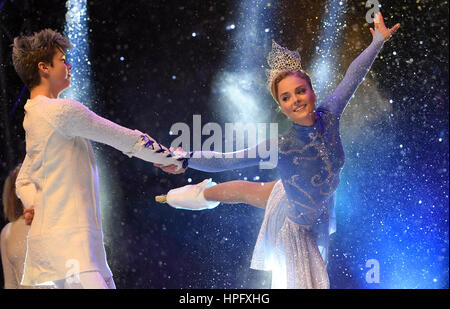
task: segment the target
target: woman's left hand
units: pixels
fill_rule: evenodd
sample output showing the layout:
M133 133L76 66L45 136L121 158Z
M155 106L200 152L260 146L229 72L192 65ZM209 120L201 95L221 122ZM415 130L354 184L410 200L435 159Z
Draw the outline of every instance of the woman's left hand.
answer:
M165 166L161 164L154 163L153 165L161 169L165 172L171 174L180 174L185 172L187 168L181 168L177 170L178 166L176 165L171 165Z
M396 25L389 29L385 26L383 18L383 17L380 11L375 15L374 24L375 28L382 34L385 39L385 41L389 40L392 35L399 29L400 25L398 22ZM375 31L373 28L370 28L370 31L374 37Z

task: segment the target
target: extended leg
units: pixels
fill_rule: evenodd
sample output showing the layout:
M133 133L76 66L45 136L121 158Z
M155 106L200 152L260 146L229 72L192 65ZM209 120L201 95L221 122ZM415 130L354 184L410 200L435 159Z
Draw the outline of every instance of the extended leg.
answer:
M209 201L217 201L225 203L244 203L264 209L273 187L276 182L255 182L236 180L218 184L212 187L205 189L204 194L205 199Z
M260 182L238 181L233 181L217 184L211 182L211 179L205 179L204 181L195 185L187 185L183 187L173 189L168 192L166 196L156 196L156 201L162 202L166 201L171 206L178 209L201 210L215 208L220 202L227 203L246 203L261 208L265 208L267 202L275 182L270 182L264 183Z

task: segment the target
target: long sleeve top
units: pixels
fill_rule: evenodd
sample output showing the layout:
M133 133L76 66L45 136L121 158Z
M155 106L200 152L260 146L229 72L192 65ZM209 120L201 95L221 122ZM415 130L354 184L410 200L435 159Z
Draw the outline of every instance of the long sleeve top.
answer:
M289 202L288 217L296 223L304 225L313 225L322 219L328 225L328 217L334 210L335 192L339 182L339 177L345 158L339 131L339 120L347 104L368 71L384 43L384 37L377 29L371 43L351 64L344 77L332 94L321 103L316 110L317 120L313 126L301 126L294 123L292 127L278 138L278 164L277 168ZM258 165L262 161L268 159L257 155L249 159L249 153L255 153L255 147L265 147L270 143L266 141L257 146L232 153L200 152L191 153L189 166L195 169L210 172L216 172ZM334 221L330 220L330 230L335 229L331 225Z
M100 215L98 178L97 167L90 140L107 144L131 156L135 156L151 162L180 165L180 161L147 135L135 130L127 129L97 115L77 101L66 99L51 99L44 96L38 96L25 104L25 116L23 124L26 134L26 155L16 181L16 192L26 208L34 205L35 213L28 237L27 250L22 281L22 285L35 285L44 282L63 279L74 273L97 270L106 278L112 275L106 261Z

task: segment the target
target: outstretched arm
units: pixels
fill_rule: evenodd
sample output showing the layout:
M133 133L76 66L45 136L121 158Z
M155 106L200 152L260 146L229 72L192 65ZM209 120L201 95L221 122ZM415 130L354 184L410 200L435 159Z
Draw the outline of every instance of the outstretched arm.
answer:
M259 165L263 165L267 168L274 168L277 164L277 151L269 151L272 150L277 150L278 146L278 139L270 139L272 140L267 140L253 147L237 151L236 152L222 153L210 151L196 151L191 154L191 158L189 160L189 167L206 172L217 172L242 168Z
M274 138L272 139L266 140L255 146L246 149L225 153L210 151L196 151L189 153L183 152L180 146L177 151L172 152L181 157L188 158L188 163L189 167L198 170L208 172L218 172L243 168L259 165L261 169L271 169L276 167L278 162L278 139ZM160 164L154 164L155 166L160 168L167 173L176 174L181 173L176 171L176 166L172 165L166 166L165 167Z
M320 105L318 109L322 109L330 112L340 117L351 97L365 77L375 59L382 47L385 41L389 39L397 30L401 26L398 24L388 30L385 25L380 11L377 15L374 21L375 29L370 28L373 38L372 42L350 65L343 79L332 94Z
M176 156L170 153L169 150L161 145L149 136L137 130L133 130L126 128L99 116L77 101L65 99L58 104L47 103L43 103L41 111L42 116L57 130L64 135L70 137L82 137L94 141L106 144L119 150L131 157L135 156L143 160L164 165L174 164L178 167L182 167L183 161L178 161Z
M208 172L217 172L242 168L259 165L262 169L269 169L277 167L278 157L278 138L273 138L262 142L256 146L234 152L222 153L210 151L196 151L191 154L189 161L189 167L198 170Z

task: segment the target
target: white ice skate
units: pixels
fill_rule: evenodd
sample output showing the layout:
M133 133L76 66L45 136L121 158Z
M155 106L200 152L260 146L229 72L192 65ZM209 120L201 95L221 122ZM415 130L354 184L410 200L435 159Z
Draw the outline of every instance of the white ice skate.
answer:
M220 204L220 202L214 201L207 201L204 197L204 190L217 184L213 182L212 183L212 179L206 179L203 181L195 185L188 185L178 188L170 190L165 198L165 201L171 206L178 209L201 210L214 208ZM156 197L156 201L164 201L163 197Z

